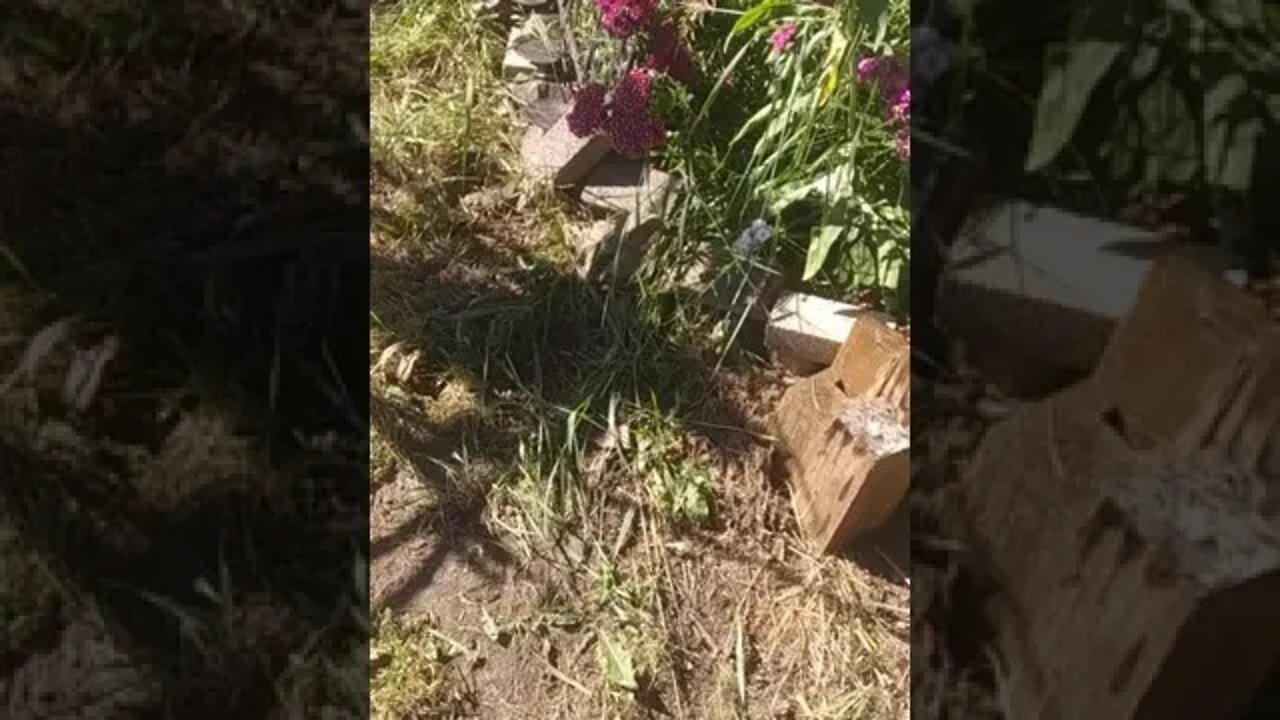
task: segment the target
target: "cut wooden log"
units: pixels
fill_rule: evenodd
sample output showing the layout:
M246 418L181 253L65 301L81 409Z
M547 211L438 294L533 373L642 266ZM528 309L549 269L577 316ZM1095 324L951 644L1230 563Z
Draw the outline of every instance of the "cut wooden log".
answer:
M792 488L793 507L802 532L819 552L836 552L856 537L883 525L906 494L909 475L909 431L899 422L895 407L877 398L848 398L839 388L826 370L799 382L786 391L775 418L777 433L781 441Z
M908 340L892 326L889 317L880 313L866 312L860 314L857 322L852 325L846 341L838 350L831 364L834 380L849 397L870 396L882 398L899 409L904 423L909 423L910 401L910 349Z
M765 337L766 344L780 362L792 368L810 366L819 369L830 365L852 331L858 312L852 305L803 293L789 293L781 297L771 311Z
M1062 549L1070 545L1073 529L1044 523L1043 513L1087 514L1099 492L1089 484L1099 468L1121 461L1129 451L1125 444L1103 421L1103 408L1096 387L1084 382L1043 401L1023 405L988 431L969 463L956 511L945 516L944 521L960 523L947 528L951 533L966 537L978 556L989 561L991 573L1023 608L1037 608L1051 602L1055 589L1049 579L1058 572L1051 569Z
M1248 706L1280 653L1280 626L1269 617L1280 602L1280 539L1275 529L1255 520L1252 498L1223 477L1230 469L1215 452L1180 457L1132 450L1105 421L1099 388L1086 382L1044 402L1027 406L992 429L970 464L956 517L964 519L966 539L986 571L1002 585L996 619L1008 671L1001 684L1012 717L1028 720L1163 718L1172 717L1232 717Z
M1141 448L1179 444L1188 450L1214 444L1229 452L1249 470L1280 477L1280 329L1269 321L1264 303L1220 278L1215 272L1180 252L1159 259L1142 289L1131 314L1121 324L1101 360L1096 377L1131 443Z
M819 552L830 552L843 548L856 537L881 526L892 514L907 492L909 481L909 429L902 409L909 394L909 377L894 369L907 366L909 349L903 344L898 355L887 358L884 367L856 366L859 375L847 380L837 375L834 367L798 382L786 391L774 419L791 484L794 509L802 532ZM859 332L856 324L845 346L864 345L874 335ZM863 388L863 392L847 393L845 387Z

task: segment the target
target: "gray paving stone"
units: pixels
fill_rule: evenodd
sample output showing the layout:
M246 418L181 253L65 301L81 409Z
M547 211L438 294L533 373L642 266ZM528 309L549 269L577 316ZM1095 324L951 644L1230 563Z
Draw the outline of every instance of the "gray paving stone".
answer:
M770 310L781 292L782 282L780 277L764 268L732 263L729 259L714 260L704 256L695 261L686 272L682 284L686 291L697 297L700 304L710 312L740 316L745 312L749 320L763 324L769 320Z
M526 173L534 179L551 181L558 186L572 186L582 181L610 150L607 139L598 135L587 138L578 138L569 130L566 118L562 117L546 130L532 125L525 133L521 142L521 156Z
M530 63L537 66L551 66L564 61L568 58L568 49L564 30L556 15L530 15L520 24L512 29L507 46L508 50L513 51Z
M572 91L567 85L536 79L527 79L509 84L508 92L522 119L534 126L544 130L549 129L572 108Z
M622 211L627 212L639 212L643 218L662 215L667 203L673 195L673 181L670 175L649 165L649 161L626 158L611 152L587 176L580 196L583 202L596 209L606 212Z
M611 217L597 221L591 225L589 233L582 239L579 249L579 272L586 279L593 281L624 283L639 269L651 244L663 227L661 219L654 217L639 221L632 214L618 213Z

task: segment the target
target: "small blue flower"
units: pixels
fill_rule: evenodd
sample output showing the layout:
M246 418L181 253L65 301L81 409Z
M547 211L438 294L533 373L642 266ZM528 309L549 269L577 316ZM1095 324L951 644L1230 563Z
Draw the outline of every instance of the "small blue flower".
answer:
M735 248L741 253L747 255L753 254L757 250L771 237L771 230L768 224L762 219L756 219L742 232L735 244Z

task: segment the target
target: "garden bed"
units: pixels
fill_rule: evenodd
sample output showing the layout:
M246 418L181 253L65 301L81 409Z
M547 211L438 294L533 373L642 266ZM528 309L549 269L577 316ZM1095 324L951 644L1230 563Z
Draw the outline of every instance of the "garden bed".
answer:
M512 5L482 17L451 4L419 0L375 7L373 137L385 171L375 176L374 304L374 604L387 613L377 628L373 706L384 716L789 718L906 717L908 590L901 533L871 538L838 555L815 555L797 529L783 475L775 471L770 417L791 378L741 342L751 332L743 277L792 278L782 285L846 300L882 286L878 280L851 281L847 261L862 246L828 232L826 254L804 267L808 245L830 209L821 192L760 222L764 200L734 186L771 179L746 176L750 153L723 153L779 64L819 62L845 17L823 3L805 3L795 32L774 51L770 37L788 18L768 18L724 43L747 4L680 15L677 37L690 44L698 72L691 90L654 79L653 101L667 128L661 145L633 160L608 137L607 153L556 122L573 100L546 83L597 79L612 86L623 61L617 40L601 32L595 3L566 2L568 63L545 57L546 42L520 60L509 53L534 48L522 8ZM875 152L901 169L872 88L858 96L879 129ZM461 157L470 161L466 186L439 180ZM715 91L714 121L694 122L697 100ZM431 98L419 105L404 90L422 72ZM817 176L804 154L792 158L791 180ZM641 251L625 261L608 250L641 235ZM833 119L852 109L854 95L831 97ZM840 50L845 77L852 75L860 47ZM731 86L719 81L740 48ZM537 12L558 18L560 3L543 3ZM609 156L618 172L592 173ZM595 253L578 239L595 228ZM533 166L509 173L522 154ZM762 339L767 311L753 321ZM628 177L635 194L617 192Z

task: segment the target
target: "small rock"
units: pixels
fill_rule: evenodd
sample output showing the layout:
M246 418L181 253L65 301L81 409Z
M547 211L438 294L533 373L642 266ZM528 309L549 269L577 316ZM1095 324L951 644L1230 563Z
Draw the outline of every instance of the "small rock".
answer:
M516 199L509 188L501 187L492 187L471 192L460 199L460 205L467 214L473 217L481 217L514 209Z
M572 103L572 92L568 86L539 79L526 79L509 85L508 92L513 102L517 107L522 118L534 126L546 130L552 127L556 121L570 110Z
M592 207L607 212L640 212L645 219L651 216L661 215L671 197L672 177L666 173L650 166L646 160L626 158L611 152L605 159L600 162L586 179L581 195L582 201Z
M576 264L579 275L587 279L591 276L593 267L598 249L615 241L625 222L626 217L620 214L609 218L597 220L587 225L576 228L570 232L571 243L573 243L577 260Z
M781 277L761 267L751 267L726 261L719 265L705 259L698 259L686 273L683 284L686 289L697 296L703 307L712 312L738 316L746 313L750 320L763 323L768 321L770 310L780 291Z
M562 117L546 131L534 126L526 131L521 144L521 155L526 172L536 179L553 181L556 185L565 186L574 185L582 181L610 150L608 139L598 135L587 138L578 138L570 131L566 117Z
M535 79L540 76L540 71L538 66L513 49L507 48L503 60L503 78L509 82L517 82Z
M589 233L584 234L580 250L579 272L588 280L626 282L642 264L646 252L662 226L661 218L653 217L637 222L634 215L618 213L611 218L592 223Z
M538 15L530 15L523 23L512 29L507 46L507 55L504 61L504 76L508 75L508 65L521 72L528 72L530 67L535 74L549 75L554 73L555 66L562 64L568 59L568 53L564 30L556 16Z

